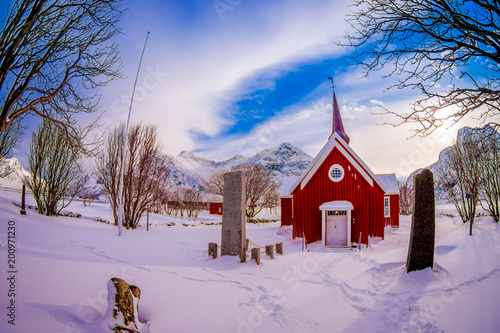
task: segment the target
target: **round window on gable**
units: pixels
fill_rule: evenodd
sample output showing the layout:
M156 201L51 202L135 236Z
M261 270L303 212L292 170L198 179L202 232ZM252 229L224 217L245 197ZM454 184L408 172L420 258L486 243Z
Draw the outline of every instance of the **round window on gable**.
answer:
M341 181L344 177L344 170L342 166L338 164L335 164L334 166L333 164L329 170L329 177L331 181L337 182Z

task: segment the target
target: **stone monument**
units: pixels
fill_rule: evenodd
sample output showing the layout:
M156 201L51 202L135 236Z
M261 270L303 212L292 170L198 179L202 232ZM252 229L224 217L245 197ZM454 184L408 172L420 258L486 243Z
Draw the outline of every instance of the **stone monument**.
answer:
M20 211L20 215L26 215L25 204L25 184L22 184L21 204Z
M232 256L242 256L246 250L245 246L246 240L246 205L245 188L244 175L242 171L235 171L224 174L223 201L222 228L221 235L221 256L227 255Z
M429 169L425 169L414 176L413 184L414 186L414 202L409 245L406 267L408 273L414 271L426 269L427 267L433 268L435 243L435 203L434 180L433 174Z

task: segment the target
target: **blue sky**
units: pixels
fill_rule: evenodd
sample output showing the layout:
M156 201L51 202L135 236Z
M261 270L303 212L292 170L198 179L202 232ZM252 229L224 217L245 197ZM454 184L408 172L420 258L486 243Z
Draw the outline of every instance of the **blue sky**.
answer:
M436 161L441 150L451 143L459 128L466 125L482 125L473 119L465 119L459 124L428 137L409 140L411 126L393 127L377 125L394 119L370 114L379 110L381 104L395 111L408 110L410 103L419 96L413 91L383 91L394 79L381 79L382 72L364 79L362 69L348 60L353 50L338 47L335 42L340 41L348 27L343 18L351 1L300 0L210 0L178 1L142 0L125 3L129 9L121 24L124 33L117 40L121 48L125 79L113 82L101 90L104 114L102 130L113 128L120 120L126 120L135 74L147 32L151 31L142 65L132 111L132 122L157 123L165 153L177 155L184 149L218 162L238 154L249 156L261 150L289 142L313 156L323 147L331 131L332 91L328 76L335 76L336 92L346 131L351 139L350 145L375 173L396 173L402 176ZM17 154L23 154L21 147Z

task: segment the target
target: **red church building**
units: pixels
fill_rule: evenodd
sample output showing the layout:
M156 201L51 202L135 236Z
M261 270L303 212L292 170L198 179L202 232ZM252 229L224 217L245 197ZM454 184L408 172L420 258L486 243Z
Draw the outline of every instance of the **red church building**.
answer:
M334 93L333 102L333 131L327 143L304 171L291 188L288 196L281 197L282 225L293 225L293 238L304 237L307 244L321 241L325 247L350 247L354 243L368 244L368 237L384 237L384 228L389 225L395 227L399 227L399 192L395 174L375 175L370 169L349 146L349 138L344 130L339 108Z

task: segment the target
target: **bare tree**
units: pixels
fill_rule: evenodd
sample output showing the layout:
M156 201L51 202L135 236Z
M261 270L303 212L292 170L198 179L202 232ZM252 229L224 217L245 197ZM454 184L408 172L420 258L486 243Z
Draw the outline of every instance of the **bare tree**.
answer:
M446 119L456 122L469 113L476 112L476 116L485 121L490 118L497 119L500 114L500 8L498 0L451 1L443 0L358 0L351 6L355 8L345 19L355 31L346 36L348 42L344 45L355 47L358 52L355 59L364 66L367 75L387 66L391 68L386 77L394 75L400 76L397 83L388 88L416 88L424 94L424 98L414 102L411 112L401 114L385 110L400 117L400 122L392 125L396 126L406 123L415 123L420 125L415 134L428 135L441 126ZM499 122L493 123L496 127L500 126ZM441 88L440 81L445 88Z
M82 200L83 198L83 203L81 203L85 206L89 206L96 200L96 196L92 193L83 193L81 196Z
M16 121L15 123L5 129L0 135L0 167L4 164L6 158L10 157L13 149L18 145L23 134L23 129L20 125L19 121ZM0 177L4 177L10 173L9 170L6 170L5 173L0 174Z
M276 194L279 190L279 185L273 180L272 173L261 165L260 164L256 164L244 169L245 175L246 206L247 204L246 215L249 219L255 217L263 208L263 207L271 205L275 200Z
M74 114L95 112L98 108L99 100L96 89L121 76L120 71L118 46L109 41L120 32L116 24L123 17L122 0L16 0L4 21L5 25L0 34L0 90L5 93L0 94L0 135L16 120L18 120L28 113L34 114L56 123L64 130L72 145L82 148L86 146L81 138L87 136L95 123L85 127L79 126Z
M187 189L180 190L182 199L183 207L186 211L186 215L190 218L198 218L199 214L203 209L202 201L203 197L203 194L201 190L197 188L193 188Z
M118 207L119 180L120 170L123 170L123 148L125 127L124 124L120 124L115 130L108 134L107 140L103 151L99 153L96 159L96 164L94 168L94 172L97 176L104 190L105 195L111 206L116 227L118 224Z
M224 178L224 174L228 171L224 170L220 170L213 173L209 176L209 177L206 182L206 188L207 192L222 196L223 196Z
M414 197L413 188L406 180L406 182L402 182L398 181L399 190L400 194L399 196L400 206L400 214L403 215L412 215Z
M116 226L118 222L118 209L117 200L119 193L119 180L120 168L123 168L123 221L125 227L135 229L138 225L142 216L146 213L148 205L161 198L162 190L167 179L161 171L163 166L163 159L161 155L161 147L158 141L156 126L140 124L130 127L128 143L124 164L123 147L125 131L124 125L120 124L108 137L108 143L104 150L99 157L95 170L104 187L105 193L112 206Z
M32 192L40 214L51 216L59 215L62 209L68 206L87 181L79 162L80 156L79 152L69 145L64 130L55 124L48 121L44 120L35 132L33 132L29 150L28 160L28 164L31 177L26 182L28 187Z
M169 201L171 197L171 193L167 187L164 187L159 189L160 193L159 192L159 197L151 203L149 207L150 211L156 214L162 214L173 215L170 213L172 213L168 204Z
M232 168L232 171L240 170L244 172L245 176L246 207L246 216L249 218L255 217L264 207L276 207L279 203L279 185L273 179L272 172L259 164L253 164L255 165L244 167L244 166ZM228 170L221 170L212 174L207 181L207 188L209 192L223 196L224 175Z
M449 148L446 158L442 165L437 168L437 177L443 188L447 197L455 206L463 222L467 222L475 217L476 207L479 201L479 197L481 173L481 168L478 162L481 158L482 153L478 148L477 143L472 136L467 136L458 141L455 145ZM469 206L467 195L471 195L472 205L472 209Z
M480 189L481 201L481 205L490 215L497 224L500 219L500 133L493 131L493 133L485 133L478 138L478 148L481 153L481 159L477 161L477 163L481 171L481 184Z
M129 132L128 149L124 171L124 196L123 200L124 206L124 219L126 228L131 228L135 229L140 221L141 216L146 212L148 205L161 197L161 189L167 180L163 173L159 172L163 164L164 160L161 154L161 146L157 137L157 126L140 124L132 127Z

